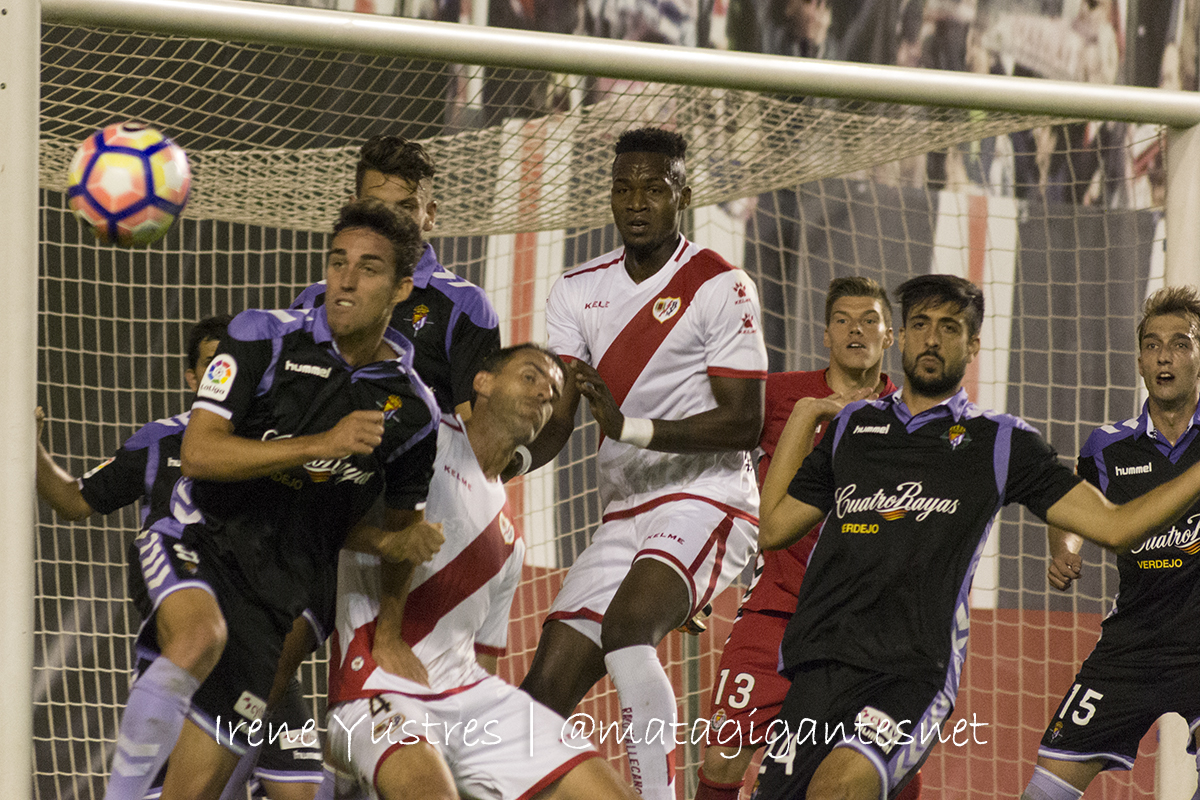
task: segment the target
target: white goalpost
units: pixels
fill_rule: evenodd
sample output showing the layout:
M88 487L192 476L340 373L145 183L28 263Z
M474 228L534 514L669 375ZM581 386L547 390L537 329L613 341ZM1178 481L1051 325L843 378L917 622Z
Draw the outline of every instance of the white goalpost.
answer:
M0 76L0 118L12 133L2 166L16 368L6 403L6 550L13 575L3 583L8 641L5 743L16 756L0 784L11 797L100 797L127 683L129 639L137 628L123 590L124 547L137 525L131 513L71 525L28 511L33 487L30 407L45 404L49 451L76 476L108 456L139 424L183 410L180 357L185 326L208 314L284 305L316 276L331 220L348 193L358 144L370 134L400 132L424 142L439 163L437 250L447 267L484 287L499 312L504 343L545 338L542 310L550 285L561 270L615 247L606 184L616 134L641 124L671 125L687 136L694 209L685 224L689 236L746 267L763 294L773 369L811 369L823 361L820 309L829 277L858 272L892 285L923 271L955 271L984 285L989 309L982 362L969 380L973 399L1031 420L1070 459L1092 426L1136 413L1132 331L1141 299L1155 281L1200 284L1200 95L1186 93L755 55L343 13L236 0L42 0L40 46L29 42L39 9L9 7L0 22L14 77ZM1007 511L975 580L976 627L957 714L987 716L999 743L975 752L949 746L927 765L927 797L995 797L1034 761L1033 742L1092 641L1116 578L1112 560L1089 550L1088 577L1073 597L1052 596L1044 585L1044 526ZM145 251L124 251L96 244L65 210L66 163L81 137L106 123L137 117L161 127L189 152L195 180L188 209L167 238ZM509 496L531 546L501 675L519 682L560 577L598 521L594 468L595 426L587 423L553 464L513 485ZM1023 130L1060 131L1084 124L1121 132L1107 157L1129 166L1166 142L1164 178L1137 172L1067 177L1102 194L1098 204L1051 202L1048 170L1027 186L1012 177ZM722 641L738 599L733 589L720 598L710 634L695 640L671 636L661 649L689 720L704 716ZM1157 797L1178 798L1196 772L1175 728L1157 747ZM971 180L930 182L930 153L962 166ZM319 713L324 682L319 658L304 666L305 685ZM589 713L613 719L611 690L604 683L583 706ZM681 790L691 797L698 748L688 747L680 760ZM1136 774L1118 796L1149 796Z

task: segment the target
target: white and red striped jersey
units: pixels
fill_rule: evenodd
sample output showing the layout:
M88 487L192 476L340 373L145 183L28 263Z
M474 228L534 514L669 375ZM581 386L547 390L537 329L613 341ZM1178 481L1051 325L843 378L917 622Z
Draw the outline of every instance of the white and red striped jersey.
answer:
M445 542L435 558L415 568L405 609L402 636L428 671L429 690L378 670L370 656L379 604L379 558L343 549L340 557L336 627L330 658L329 706L385 690L441 693L475 683L488 675L476 661L476 652L501 656L506 646L510 605L520 578L525 546L512 522L502 482L485 479L459 417L443 417L438 433L437 453L425 511L427 520L442 523Z
M681 238L679 247L658 274L636 284L626 271L623 247L566 272L554 285L547 300L546 317L550 348L566 359L580 359L596 368L626 416L673 420L688 417L717 407L709 382L709 376L766 379L767 363L756 288L748 276L715 253ZM665 495L686 492L757 514L758 494L749 452L678 454L655 452L603 438L598 455L601 501L607 512L630 508Z

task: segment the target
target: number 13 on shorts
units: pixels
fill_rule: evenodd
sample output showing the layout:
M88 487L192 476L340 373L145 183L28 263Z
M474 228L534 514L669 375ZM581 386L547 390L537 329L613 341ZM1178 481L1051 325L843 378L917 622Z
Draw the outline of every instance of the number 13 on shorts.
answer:
M755 682L754 677L748 673L744 672L737 674L734 679L735 686L731 686L729 694L726 698L725 690L731 669L721 669L720 680L716 694L716 701L718 705L723 704L734 709L745 709L749 703Z
M1075 683L1066 699L1063 703L1056 718L1063 720L1074 702L1076 709L1071 715L1071 721L1080 726L1085 726L1090 722L1096 711L1094 701L1102 700L1103 694L1087 688L1076 704L1076 697L1082 687L1080 683Z

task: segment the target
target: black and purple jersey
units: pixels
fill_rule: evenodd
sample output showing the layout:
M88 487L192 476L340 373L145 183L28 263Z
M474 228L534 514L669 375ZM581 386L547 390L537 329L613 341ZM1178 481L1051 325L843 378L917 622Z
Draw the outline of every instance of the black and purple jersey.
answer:
M791 482L788 494L828 513L799 592L798 605L785 634L781 654L785 675L804 662L830 660L955 688L966 652L969 589L992 522L1003 505L1018 501L1039 516L1080 482L1036 431L1016 417L980 409L962 391L937 406L913 417L897 392L874 401L852 404L841 412Z
M439 262L431 245L427 244L414 270L412 292L408 299L396 305L390 324L414 345L414 366L421 378L432 390L442 412L452 414L458 405L473 399L473 381L483 359L501 347L498 316L482 289L446 270ZM325 282L321 281L305 289L292 304L292 308L309 309L324 304Z
M1128 552L1118 554L1119 590L1112 610L1102 625L1102 635L1092 655L1112 665L1151 666L1200 663L1200 625L1196 624L1200 607L1200 501L1164 531L1152 536ZM1138 417L1095 429L1080 451L1077 474L1097 487L1111 501L1121 505L1176 477L1200 460L1200 410L1174 446L1157 432L1145 406Z
M199 389L193 411L202 409L229 419L237 436L262 441L325 432L354 410L383 410L385 417L383 443L370 454L315 461L253 480L230 482L181 479L172 500L173 524L191 535L208 536L207 550L219 553L223 563L235 563L254 596L285 613L288 623L310 605L333 595L325 585L333 580L339 551L349 531L381 494L388 508L415 509L425 502L436 449L436 431L440 416L432 394L412 370L412 345L389 328L385 337L397 357L354 368L341 359L322 308L305 311L245 311L232 320Z
M158 420L144 426L127 439L112 457L84 474L78 481L82 497L96 513L107 514L141 500L139 515L142 528L169 513L171 495L175 482L180 476L180 446L190 411L172 417Z

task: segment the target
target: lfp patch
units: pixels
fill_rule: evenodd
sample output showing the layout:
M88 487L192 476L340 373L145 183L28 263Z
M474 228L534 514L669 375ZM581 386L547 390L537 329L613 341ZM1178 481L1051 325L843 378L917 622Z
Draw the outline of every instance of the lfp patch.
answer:
M227 397L237 372L237 364L235 359L227 354L219 354L210 363L205 373L204 378L197 393L197 397L217 401L224 401Z

